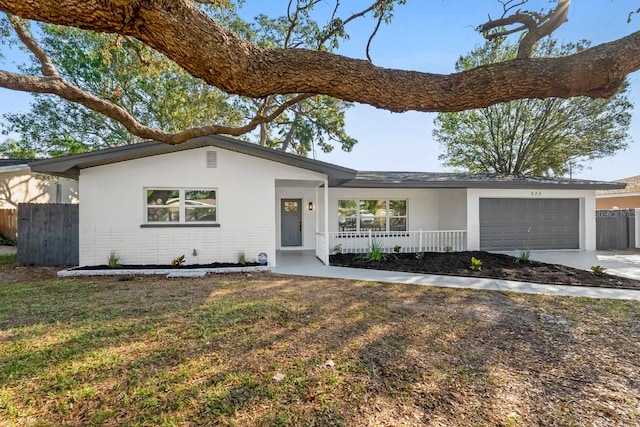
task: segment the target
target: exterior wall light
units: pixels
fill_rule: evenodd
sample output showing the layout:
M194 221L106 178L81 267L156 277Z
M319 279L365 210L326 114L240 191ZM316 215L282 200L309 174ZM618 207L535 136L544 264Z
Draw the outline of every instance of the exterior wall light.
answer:
M309 211L313 211L314 209L314 207L313 202L309 202L308 205L308 209Z

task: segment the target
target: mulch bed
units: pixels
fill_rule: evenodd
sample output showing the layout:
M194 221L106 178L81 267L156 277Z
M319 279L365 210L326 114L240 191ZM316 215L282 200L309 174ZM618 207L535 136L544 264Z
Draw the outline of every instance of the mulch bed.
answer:
M338 266L417 273L489 278L547 284L554 284L629 289L640 289L640 281L622 277L606 274L598 276L589 271L582 270L555 264L550 264L534 261L523 262L512 256L479 251L445 253L425 252L421 258L414 253L387 254L387 259L379 261L367 261L359 254L336 254L330 256L330 265ZM470 270L471 256L483 262L481 271Z

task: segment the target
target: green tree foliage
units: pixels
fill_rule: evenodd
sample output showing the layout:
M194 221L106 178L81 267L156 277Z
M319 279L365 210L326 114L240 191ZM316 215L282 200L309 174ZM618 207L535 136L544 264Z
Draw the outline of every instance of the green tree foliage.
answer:
M37 26L39 41L63 77L80 88L125 109L143 124L171 132L212 124L232 126L240 126L252 117L269 114L295 95L281 95L258 99L229 95L193 77L166 57L136 40L116 35L95 33L74 28L46 24ZM0 156L15 157L44 157L71 154L139 142L139 138L131 134L118 122L78 104L50 95L35 94L30 110L25 113L5 114L2 126L2 133L19 135L18 140L7 140L0 144ZM306 156L317 147L326 152L331 151L336 143L349 152L357 141L346 134L344 127L344 113L352 104L325 96L312 96L290 107L274 121L262 125L259 131L243 136L249 141ZM206 12L213 15L247 39L259 45L277 47L296 47L334 49L343 35L328 32L312 20L305 8L293 27L286 17L274 19L259 15L252 24L241 21L232 3L222 2L219 6L205 5ZM21 67L25 74L38 75L40 64L35 60Z
M627 90L625 86L617 95L607 100L582 97L567 99L524 99L495 105L485 108L453 113L440 113L435 120L434 136L440 143L444 151L440 158L446 166L472 172L559 176L583 167L587 161L612 155L626 147L632 106L627 97ZM502 38L489 42L456 61L456 71L462 71L486 64L500 62L515 58L518 46L509 44ZM538 43L533 56L561 56L581 51L589 46L589 42L583 41L576 44L559 45L553 38Z

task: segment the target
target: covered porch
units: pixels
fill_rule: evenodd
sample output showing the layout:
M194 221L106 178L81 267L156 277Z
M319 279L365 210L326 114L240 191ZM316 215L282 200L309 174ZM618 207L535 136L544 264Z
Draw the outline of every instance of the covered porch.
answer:
M330 188L325 192L323 187L316 188L317 216L314 248L317 256L323 263L328 264L330 255L338 253L363 253L369 251L374 244L387 253L467 251L467 197L465 189L395 189Z

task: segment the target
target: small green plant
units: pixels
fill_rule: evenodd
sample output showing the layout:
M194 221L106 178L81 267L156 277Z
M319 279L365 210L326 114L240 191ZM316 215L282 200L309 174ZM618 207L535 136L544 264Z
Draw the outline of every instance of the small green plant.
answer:
M13 246L17 246L17 242L16 241L5 236L1 234L0 235L0 245Z
M425 252L419 252L417 253L416 253L415 257L417 260L421 260L425 258Z
M474 271L478 271L482 270L482 266L483 264L481 260L477 259L474 256L473 258L472 256L471 261L470 269Z
M16 267L17 265L17 259L16 254L7 254L5 255L0 255L0 271L4 269L11 269Z
M117 256L115 251L111 251L107 261L107 265L112 269L120 267L120 258Z
M172 260L171 263L172 266L177 267L182 266L185 262L185 256L184 254Z
M529 240L531 231L531 227L530 227L528 228L527 229L527 236L524 247L525 248L520 251L520 255L517 260L516 258L516 263L525 262L529 262L530 260L531 250L529 246Z
M246 256L244 251L238 251L236 259L237 259L237 263L241 265L245 265L247 263Z
M382 246L380 242L376 240L372 240L369 245L367 252L361 254L357 257L364 261L380 261L388 259L388 255L384 252Z
M334 246L332 250L333 254L341 254L342 252L342 244L338 244Z
M527 248L520 251L520 255L518 259L518 261L527 262L529 262L531 253L531 250Z
M444 249L446 253L452 253L453 251L453 247L451 246L445 246Z
M400 252L402 248L400 245L395 245L393 249L394 252L396 253L400 253Z
M593 265L595 266L591 266L590 269L593 274L597 276L601 276L605 273L606 269L603 267L599 265Z

